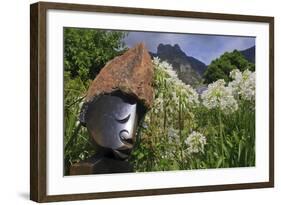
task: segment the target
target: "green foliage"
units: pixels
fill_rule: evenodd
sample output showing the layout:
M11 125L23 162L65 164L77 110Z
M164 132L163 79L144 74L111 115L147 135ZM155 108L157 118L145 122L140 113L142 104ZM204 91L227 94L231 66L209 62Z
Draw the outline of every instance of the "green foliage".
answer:
M217 168L240 167L255 166L255 118L254 101L243 100L239 97L237 98L238 108L230 112L224 112L219 108L211 109L203 105L201 101L196 100L197 97L195 93L189 91L193 90L188 86L183 86L181 82L168 70L159 69L159 65L156 65L154 84L156 93L153 107L147 114L140 134L141 138L141 142L136 150L135 149L130 160L134 164L136 171L160 171L179 170L198 169ZM201 147L198 151L191 146L190 135L201 133Z
M217 59L213 60L204 73L205 83L209 84L219 79L223 79L227 82L231 81L230 80L229 75L232 70L237 69L241 71L243 71L247 69L251 71L255 71L255 65L246 60L242 54L239 51L235 50L232 52L226 52Z
M125 32L121 32L100 30L95 29L73 28L64 28L64 67L65 71L69 71L72 78L79 76L83 80L93 79L103 66L110 60L116 56L121 54L124 50L124 45L123 41L122 41L126 34Z
M90 156L94 153L92 146L89 142L87 131L84 127L81 126L78 119L81 107L82 102L88 87L90 80L84 82L78 77L72 79L69 72L65 71L64 74L64 135L64 153L65 173L67 174L69 170L69 165L73 163L78 162Z

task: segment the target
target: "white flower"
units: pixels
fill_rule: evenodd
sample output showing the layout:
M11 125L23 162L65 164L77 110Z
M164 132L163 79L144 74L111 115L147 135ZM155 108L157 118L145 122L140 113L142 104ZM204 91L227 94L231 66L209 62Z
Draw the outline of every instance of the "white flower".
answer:
M83 126L81 128L82 133L83 132L87 132L87 128Z
M144 120L144 121L146 124L150 124L151 120L150 118L150 114L146 114Z
M185 98L186 100L187 98L187 103L192 106L195 106L199 104L199 96L197 92L189 85L187 85L183 83L181 84L183 85L181 85L183 89L181 91L182 93Z
M168 129L168 137L169 143L173 143L174 142L178 143L180 142L180 138L178 134L179 132L179 131L171 127Z
M153 62L157 67L160 63L160 58L158 57L153 57L152 63Z
M172 99L175 103L176 102L179 100L179 97L178 97L176 92L174 90L172 93Z
M178 79L178 75L177 75L176 71L175 71L171 69L166 69L165 72L170 76L170 80L169 78L170 82L172 80L177 80Z
M201 97L203 101L203 105L209 109L212 109L216 108L221 110L227 113L231 113L237 110L238 106L237 102L233 96L231 87L226 87L225 85L225 81L221 79L217 81L208 85L208 89L203 92L201 96Z
M157 57L153 59L153 64L155 65L156 69L158 69L165 72L171 79L177 79L178 77L176 71L174 70L173 69L172 65L165 61L162 61L162 63L158 57Z
M164 96L160 95L154 100L153 107L153 112L157 114L158 112L162 112L163 110L163 106L164 102L163 97Z
M75 122L75 126L78 127L80 123L79 119L78 121Z
M189 154L193 153L204 152L204 146L205 146L207 142L206 141L206 137L202 134L198 132L194 131L186 138L186 140L184 141L187 146L188 146L187 150Z
M155 68L160 70L164 72L168 75L168 80L171 86L175 87L175 89L180 89L180 92L182 96L186 99L188 104L191 106L195 106L199 104L198 94L191 86L184 83L183 81L179 79L177 74L175 70L174 71L172 65L163 60L162 63L158 57L157 57L153 59L153 63L155 66ZM173 92L172 100L174 100L177 104L179 95L176 94L176 92Z
M232 82L230 82L228 86L232 89L235 95L235 96L240 97L244 100L253 101L255 100L255 72L252 72L248 70L246 70L242 73L237 69L236 69L232 71L231 70L230 77L234 79Z
M79 104L79 109L81 110L82 107L84 103L84 101L81 101Z
M174 157L173 150L169 149L171 150L166 150L162 153L161 158L164 159L164 158L169 159L173 159Z

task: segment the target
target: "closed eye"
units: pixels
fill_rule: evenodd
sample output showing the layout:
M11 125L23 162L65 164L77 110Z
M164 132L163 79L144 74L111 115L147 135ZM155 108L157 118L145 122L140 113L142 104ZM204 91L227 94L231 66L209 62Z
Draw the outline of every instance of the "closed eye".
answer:
M130 117L130 113L129 115L122 119L117 119L115 120L121 123L124 123L128 121Z

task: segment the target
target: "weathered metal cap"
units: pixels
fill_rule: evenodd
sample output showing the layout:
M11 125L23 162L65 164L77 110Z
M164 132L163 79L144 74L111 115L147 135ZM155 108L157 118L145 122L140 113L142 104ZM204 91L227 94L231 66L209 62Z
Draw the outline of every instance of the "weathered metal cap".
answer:
M135 97L137 101L143 105L147 109L151 108L153 100L153 93L154 93L152 85L153 77L154 73L150 55L149 54L143 43L140 43L135 46L127 51L122 55L114 58L113 60L109 61L92 82L89 87L86 98L85 103L90 103L96 97L103 94L109 94L115 91L119 90L124 93L129 95Z

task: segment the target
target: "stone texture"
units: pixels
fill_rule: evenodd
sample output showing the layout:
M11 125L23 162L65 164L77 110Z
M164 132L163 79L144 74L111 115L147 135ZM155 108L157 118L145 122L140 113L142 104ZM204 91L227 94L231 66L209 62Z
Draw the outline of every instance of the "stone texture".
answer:
M89 162L78 162L80 163L76 163L70 166L69 176L70 175L84 175L93 174L94 166L94 164Z
M119 90L127 94L134 96L141 103L147 108L149 108L152 106L153 96L153 89L152 85L153 77L153 68L150 56L148 52L143 43L141 43L130 49L120 56L116 57L112 60L108 62L93 81L89 87L86 98L86 102L90 102L97 96L101 94L107 94Z
M80 162L74 164L70 166L70 170L69 175L82 175L99 174L103 174L122 173L126 173L133 172L133 166L127 161L117 160L113 158L102 157L98 157L94 156L90 158Z

